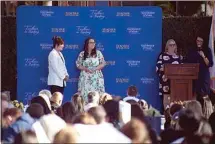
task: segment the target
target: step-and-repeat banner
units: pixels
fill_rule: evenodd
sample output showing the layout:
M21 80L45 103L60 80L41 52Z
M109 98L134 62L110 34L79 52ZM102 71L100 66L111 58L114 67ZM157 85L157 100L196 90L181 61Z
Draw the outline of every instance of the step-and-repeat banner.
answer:
M17 11L17 64L18 82L17 95L18 99L26 103L34 96L37 96L40 90L50 88L47 86L48 66L48 55L52 48L52 36L61 36L65 41L65 46L62 52L65 58L66 64L70 78L65 89L64 96L64 101L70 100L72 95L77 92L78 79L80 71L76 68L75 62L79 54L83 49L84 40L89 37L95 38L97 49L102 52L107 63L107 65L103 70L106 92L113 95L126 96L126 91L129 85L135 85L139 90L138 98L143 98L157 108L159 108L161 102L158 93L158 79L155 70L156 60L161 50L162 32L162 10L158 7L58 7L20 6Z

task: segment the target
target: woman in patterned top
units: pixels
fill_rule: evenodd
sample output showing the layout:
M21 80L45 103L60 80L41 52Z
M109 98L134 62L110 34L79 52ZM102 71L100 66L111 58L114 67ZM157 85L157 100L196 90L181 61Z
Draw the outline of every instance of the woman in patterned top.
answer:
M105 91L104 82L104 78L101 70L103 69L106 63L102 54L99 50L96 50L95 44L95 40L91 38L87 38L85 41L84 47L84 51L83 51L80 53L76 62L76 65L79 70L81 70L79 78L78 86L78 90L81 94L86 102L87 102L87 96L90 91L96 91L100 93L101 96Z
M164 64L181 64L182 62L182 56L178 55L177 52L177 47L176 43L173 39L169 39L166 44L165 51L166 52L161 52L161 53L158 58L157 61L156 67L156 71L159 77L159 95L161 96L163 104L163 111L166 107L166 106L170 104L170 81L164 74Z

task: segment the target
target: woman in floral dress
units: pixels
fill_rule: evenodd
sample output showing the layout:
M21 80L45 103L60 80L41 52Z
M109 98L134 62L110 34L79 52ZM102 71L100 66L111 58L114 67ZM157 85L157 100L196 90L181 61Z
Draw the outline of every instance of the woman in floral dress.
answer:
M104 82L104 78L101 70L103 69L105 65L105 61L103 56L101 52L98 50L96 50L95 44L95 40L91 38L87 38L85 41L84 47L84 51L83 51L80 53L76 62L76 65L79 70L81 70L79 78L78 86L78 90L81 94L86 102L87 102L87 96L90 91L96 91L100 93L100 95L104 93L105 91Z
M164 64L181 64L183 59L182 56L178 55L177 52L177 47L176 43L173 39L169 39L166 44L165 51L166 52L161 52L161 53L158 58L157 61L156 67L156 71L159 77L159 95L161 96L163 104L163 111L166 107L166 106L170 104L170 81L164 74Z

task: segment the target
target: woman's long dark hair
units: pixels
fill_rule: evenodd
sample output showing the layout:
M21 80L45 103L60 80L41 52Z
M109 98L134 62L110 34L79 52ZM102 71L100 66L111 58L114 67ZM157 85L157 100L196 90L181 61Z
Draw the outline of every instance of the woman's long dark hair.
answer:
M44 114L50 114L51 112L51 111L48 106L48 105L44 99L40 96L37 96L33 98L32 97L31 104L36 103L42 104L40 105L42 106L44 110Z
M79 113L78 112L75 106L72 102L67 102L63 104L62 109L62 115L65 122L68 123L72 124L75 116Z
M94 39L90 37L86 39L84 45L84 61L86 59L89 54L88 51L89 40L92 39ZM97 55L96 50L96 45L95 47L92 51L90 56L95 57Z

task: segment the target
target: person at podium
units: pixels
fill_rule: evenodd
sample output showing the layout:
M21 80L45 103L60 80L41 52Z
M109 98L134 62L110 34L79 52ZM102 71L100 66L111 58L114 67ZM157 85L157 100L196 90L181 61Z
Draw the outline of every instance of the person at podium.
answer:
M196 39L196 45L194 48L190 49L187 55L186 60L185 62L190 63L199 63L199 70L198 79L194 81L194 85L193 89L196 94L197 98L196 96L197 100L202 104L203 107L203 99L208 97L210 93L210 75L209 68L213 66L213 64L212 53L210 49L204 41L203 37L199 36Z
M157 59L156 70L157 73L159 77L159 94L161 97L163 105L162 106L162 112L170 103L170 81L164 74L164 64L181 64L183 59L183 57L177 53L177 47L176 43L173 39L169 39L166 44L164 52L161 52Z

